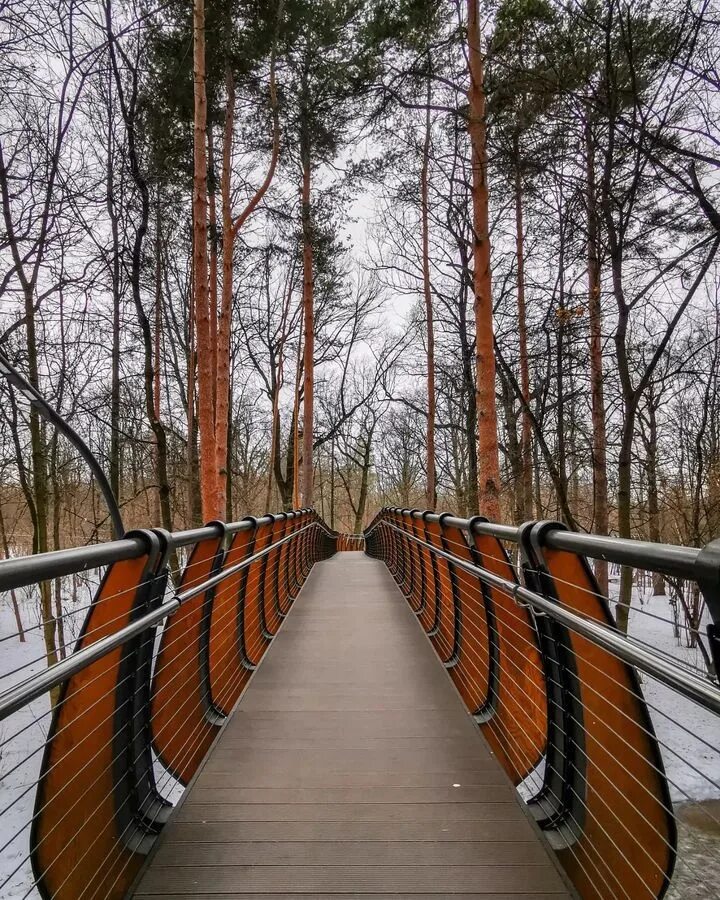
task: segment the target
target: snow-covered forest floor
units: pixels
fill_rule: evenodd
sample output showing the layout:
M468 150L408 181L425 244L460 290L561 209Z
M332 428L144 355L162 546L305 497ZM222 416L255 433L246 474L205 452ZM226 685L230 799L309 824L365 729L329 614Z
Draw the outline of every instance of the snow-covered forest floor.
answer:
M653 680L643 676L642 683L660 745L679 824L680 839L679 868L669 896L676 900L697 900L710 896L706 884L720 884L720 872L711 869L720 865L720 720ZM0 725L0 886L1 900L21 900L38 897L27 854L36 783L50 719L48 697L41 697ZM46 668L36 592L30 588L16 592L26 630L26 641L22 644L14 634L17 630L10 595L0 596L0 689L4 690ZM679 639L674 636L669 597L653 596L650 588L635 587L630 622L630 634L686 664L704 671L701 651L687 647L683 628ZM72 589L68 578L67 596L77 598L65 600L65 638L70 650L79 632L95 583L92 573ZM164 794L176 799L178 792L177 783L163 772L156 773ZM611 596L617 592L617 575L612 576Z

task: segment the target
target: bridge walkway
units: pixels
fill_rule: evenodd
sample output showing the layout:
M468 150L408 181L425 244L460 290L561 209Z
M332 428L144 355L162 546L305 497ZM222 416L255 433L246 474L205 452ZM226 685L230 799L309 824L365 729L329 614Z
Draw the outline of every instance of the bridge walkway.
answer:
M223 731L160 838L135 890L134 900L196 900L309 897L332 898L370 897L403 900L461 895L467 900L563 900L572 896L540 834L516 800L515 791L488 748L409 607L383 564L357 552L345 552L317 564Z

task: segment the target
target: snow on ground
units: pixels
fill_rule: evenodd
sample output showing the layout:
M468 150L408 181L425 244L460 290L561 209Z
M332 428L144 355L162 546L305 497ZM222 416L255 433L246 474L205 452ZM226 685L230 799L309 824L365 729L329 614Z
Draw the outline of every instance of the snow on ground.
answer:
M38 897L28 857L29 831L44 741L50 724L48 697L42 697L0 724L0 899L5 900L34 900ZM715 805L720 798L720 720L658 682L643 676L642 684L659 741L673 799L681 815L688 809L707 811L711 827L716 816ZM0 692L46 668L36 589L29 588L18 592L24 626L28 629L25 644L18 641L10 595L0 595ZM699 651L685 646L684 634L679 641L673 634L672 612L668 597L654 597L650 588L635 587L630 618L630 634L690 666L703 670L703 660ZM716 848L720 827L714 832L681 825L681 856L687 859L685 871L680 867L679 882L699 866L698 859L707 857L707 843ZM94 581L91 575L74 593L69 587L63 594L76 600L66 599L66 641L71 649L83 620ZM156 778L163 794L176 801L181 789L156 762ZM671 895L684 900L708 895L692 887L692 877ZM611 576L611 597L617 596L618 576ZM688 801L711 801L700 805Z
M28 859L29 833L35 795L35 786L41 765L43 745L50 725L49 700L46 694L0 723L0 849L0 896L5 900L20 900L25 896L38 897L32 888L33 880ZM4 690L44 670L46 665L42 631L39 627L39 614L36 598L26 592L18 592L23 621L27 631L25 644L16 637L8 637L17 631L9 595L3 597L0 604L0 688Z
M656 680L643 675L641 681L661 749L673 803L693 800L702 800L720 797L720 719ZM653 596L651 588L644 589L635 587L629 622L629 634L684 664L697 669L699 674L706 670L700 649L687 647L686 632L682 627L680 641L673 635L672 610L668 596ZM611 597L616 596L619 586L617 578L612 578L610 591ZM709 619L706 611L701 622L701 631L704 635Z

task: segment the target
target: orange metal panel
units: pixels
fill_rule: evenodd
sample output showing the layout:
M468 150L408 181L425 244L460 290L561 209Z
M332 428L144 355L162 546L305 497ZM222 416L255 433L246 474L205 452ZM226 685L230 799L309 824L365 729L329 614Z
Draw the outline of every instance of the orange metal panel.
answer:
M544 672L532 616L526 608L519 605L509 593L485 585L482 592L486 629L489 618L493 625L489 632L495 639L494 653L496 660L490 703L480 727L514 784L521 781L539 764L545 749L547 734L547 703ZM515 571L502 544L496 537L472 530L476 564L511 583L517 583Z
M285 543L280 549L278 563L278 610L281 616L285 616L290 609L292 596L291 567L292 548L296 540L292 540ZM297 527L296 520L286 520L284 536L289 536Z
M278 548L266 556L266 564L265 583L262 600L263 604L263 614L266 632L272 636L276 633L282 621L279 611L279 583L278 570L280 553L282 548ZM280 517L273 524L270 530L271 534L270 544L274 544L284 537L287 524L287 517Z
M308 529L299 535L298 542L296 560L297 586L298 592L309 573L311 567L309 561L312 536L312 529ZM304 513L297 525L298 529L304 528L313 521L310 513Z
M265 627L265 615L263 598L265 587L268 558L266 554L248 567L243 595L244 625L244 650L250 664L254 666L259 662L270 643L270 636ZM260 520L255 535L254 553L258 553L270 546L273 535L273 523L268 520Z
M439 593L436 570L433 564L433 555L430 550L422 545L420 549L424 574L424 591L425 595L424 608L420 618L421 623L427 634L434 634L437 630L440 616ZM419 525L419 536L421 540L431 543L425 515Z
M72 677L62 687L53 716L39 778L31 840L31 856L34 875L43 896L55 900L76 900L80 898L122 898L138 871L150 846L147 834L139 824L139 804L152 798L135 796L132 783L133 743L128 729L136 713L136 666L127 654L135 655L139 642L117 648ZM157 552L110 565L97 592L76 645L77 651L117 631L148 610L152 598Z
M426 575L425 570L425 562L421 545L411 540L414 552L415 580L413 596L414 597L410 598L413 609L420 618L421 623L423 621L422 614L425 610L427 605ZM420 540L424 539L424 529L421 522L414 517L410 517L410 529L411 533Z
M247 578L250 566L226 577L215 589L211 611L208 641L208 659L211 703L213 707L226 716L230 713L251 673L252 667L245 651L246 630L244 620L246 613L245 599ZM256 529L252 528L236 533L226 553L222 568L225 572L254 553Z
M568 849L559 849L558 856L584 900L605 900L607 896L660 897L666 890L674 864L676 842L675 825L662 762L647 709L635 671L608 652L574 633L570 636L583 712L580 752L584 761L583 829ZM577 555L543 546L540 553L548 577L547 585L560 603L577 613L613 628L615 624L606 599L602 596L586 561Z
M439 605L439 615L431 636L435 648L443 662L447 664L452 664L456 663L457 644L456 639L457 633L456 608L449 563L445 559L431 553L430 565L434 569L437 598ZM433 547L443 550L442 530L439 523L426 521L426 539Z
M191 779L218 732L220 723L210 704L207 665L207 640L213 599L211 591L190 599L165 622L153 676L151 710L154 749L162 763L184 785ZM179 586L180 591L199 585L217 571L222 563L224 530L218 536L196 544L190 555Z
M451 675L469 710L474 713L487 706L490 700L489 694L490 684L489 672L490 666L489 640L484 597L479 579L459 567L450 565L450 574L456 599L458 632L457 663L451 670ZM441 523L443 549L469 563L473 562L472 552L461 529L449 525Z
M419 613L422 601L422 588L421 567L419 555L419 545L413 540L408 538L407 542L408 564L409 568L408 591L407 595L412 609L417 614ZM403 527L410 536L415 534L412 511L403 515Z

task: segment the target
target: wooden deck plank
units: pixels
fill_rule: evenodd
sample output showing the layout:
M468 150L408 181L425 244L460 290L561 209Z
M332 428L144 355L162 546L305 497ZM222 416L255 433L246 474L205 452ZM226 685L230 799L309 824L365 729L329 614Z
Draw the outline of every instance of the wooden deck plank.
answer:
M481 900L564 900L571 895L545 845L517 801L515 792L487 747L405 601L383 565L359 553L345 553L316 566L210 756L164 832L135 892L135 900L194 900L313 897L335 900L357 897L402 900L460 895Z
M481 894L524 893L527 889L565 895L565 887L557 871L549 865L527 867L523 865L460 866L383 866L338 864L333 866L276 866L270 865L236 866L152 867L143 882L143 891L150 894L168 892L193 896L198 892L219 896L228 892L283 893L318 894L351 890L367 894L386 892L465 894L470 891Z
M458 841L442 843L431 841L400 842L392 841L316 841L250 842L203 844L169 843L160 849L156 862L158 866L189 867L213 865L224 866L257 864L259 860L272 860L274 865L394 865L398 866L475 865L511 865L517 861L518 849L522 852L526 866L546 865L546 859L543 849L531 840L519 845L514 842L482 841Z
M371 895L353 891L340 893L328 893L305 895L318 897L322 900L367 900L369 895L375 900L442 900L447 896L445 892L439 893L375 893ZM525 893L466 893L461 895L464 900L520 900L558 900L558 893L536 893L529 887ZM222 894L223 900L268 900L268 893L243 893L231 892ZM155 900L159 895L166 900L188 900L188 894L165 894L161 895L144 893L135 895L134 900ZM275 900L295 900L304 895L295 892L269 895ZM191 895L194 900L217 900L217 894L206 894L196 893Z

